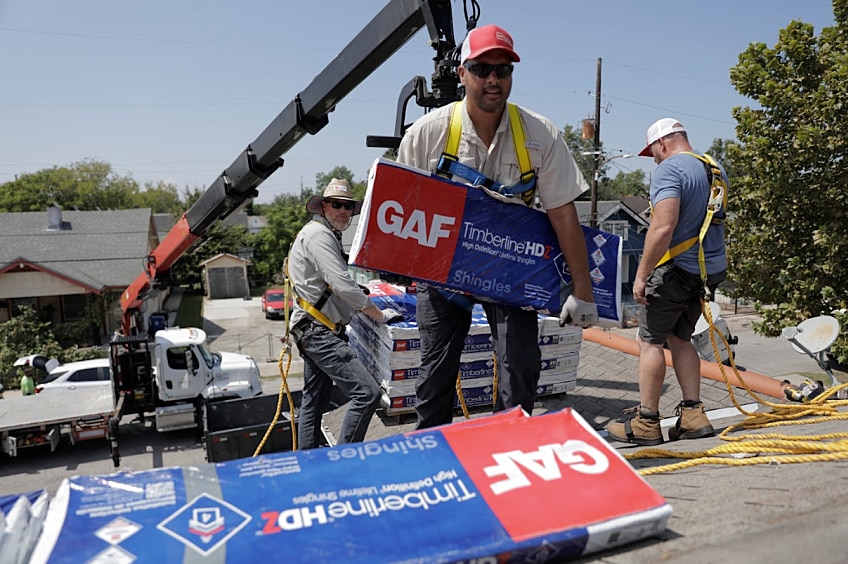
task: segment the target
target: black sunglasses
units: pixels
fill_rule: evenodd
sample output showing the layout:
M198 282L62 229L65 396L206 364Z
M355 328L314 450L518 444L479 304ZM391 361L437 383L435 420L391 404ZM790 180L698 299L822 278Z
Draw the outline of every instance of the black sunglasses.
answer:
M343 208L348 211L354 210L355 202L350 201L326 200L324 201L331 204L334 209L339 209Z
M502 79L511 75L514 69L513 63L503 63L495 65L486 63L477 63L475 64L465 65L465 68L474 75L479 78L486 78L494 71L498 79Z

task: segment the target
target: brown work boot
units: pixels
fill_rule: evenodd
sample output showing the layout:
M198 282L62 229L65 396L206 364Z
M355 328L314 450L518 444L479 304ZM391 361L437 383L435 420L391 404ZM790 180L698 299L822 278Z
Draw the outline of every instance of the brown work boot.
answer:
M674 427L669 429L669 440L674 441L681 439L694 439L715 435L714 429L705 413L704 408L702 403L688 400L682 402L677 406L675 414L679 417Z
M664 442L659 420L659 414L640 407L635 417L627 420L612 422L607 427L608 436L613 439L622 442L645 446L650 446L662 444Z

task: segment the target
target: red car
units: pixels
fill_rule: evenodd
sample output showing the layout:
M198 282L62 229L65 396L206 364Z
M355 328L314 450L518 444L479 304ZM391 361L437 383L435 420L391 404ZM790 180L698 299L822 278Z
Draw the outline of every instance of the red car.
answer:
M265 291L261 299L261 305L266 319L278 318L277 319L283 318L285 314L286 309L291 310L292 306L291 298L286 305L285 292L283 288L272 288Z

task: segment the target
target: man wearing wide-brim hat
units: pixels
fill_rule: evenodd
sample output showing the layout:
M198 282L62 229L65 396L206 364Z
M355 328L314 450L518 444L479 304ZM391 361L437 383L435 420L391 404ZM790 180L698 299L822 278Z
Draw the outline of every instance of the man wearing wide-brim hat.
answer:
M341 233L349 227L352 217L360 212L362 203L354 198L348 180L332 178L321 196L313 196L307 203L307 210L314 214L312 219L300 232L293 243L288 263L288 274L296 295L291 321L290 334L304 360L304 379L302 403L298 420L298 449L315 448L321 444L321 415L329 409L331 389L334 383L351 399L337 443L361 442L364 438L370 421L379 404L381 395L380 387L358 358L348 343L344 331L354 313L361 312L380 324L401 321L403 315L392 309L380 310L350 276L343 252Z

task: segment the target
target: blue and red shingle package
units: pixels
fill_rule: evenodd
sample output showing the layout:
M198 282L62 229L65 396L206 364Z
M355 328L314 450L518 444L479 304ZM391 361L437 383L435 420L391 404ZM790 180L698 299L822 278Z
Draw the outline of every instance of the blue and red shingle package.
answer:
M465 562L488 557L498 562L559 561L607 549L663 533L672 510L665 500L571 408L530 418L518 408L452 425L392 436L376 441L186 467L97 476L78 476L65 481L52 501L32 562L83 562L102 561L183 562L208 557L218 562L258 561L375 563L388 562Z
M483 190L448 180L384 159L378 159L370 171L368 188L350 254L350 263L368 270L405 276L490 301L534 309L544 314L556 314L571 288L571 276L554 232L544 212L519 204L506 203ZM614 323L621 321L621 286L620 281L621 237L583 226L583 234L587 247L594 297L601 319Z

